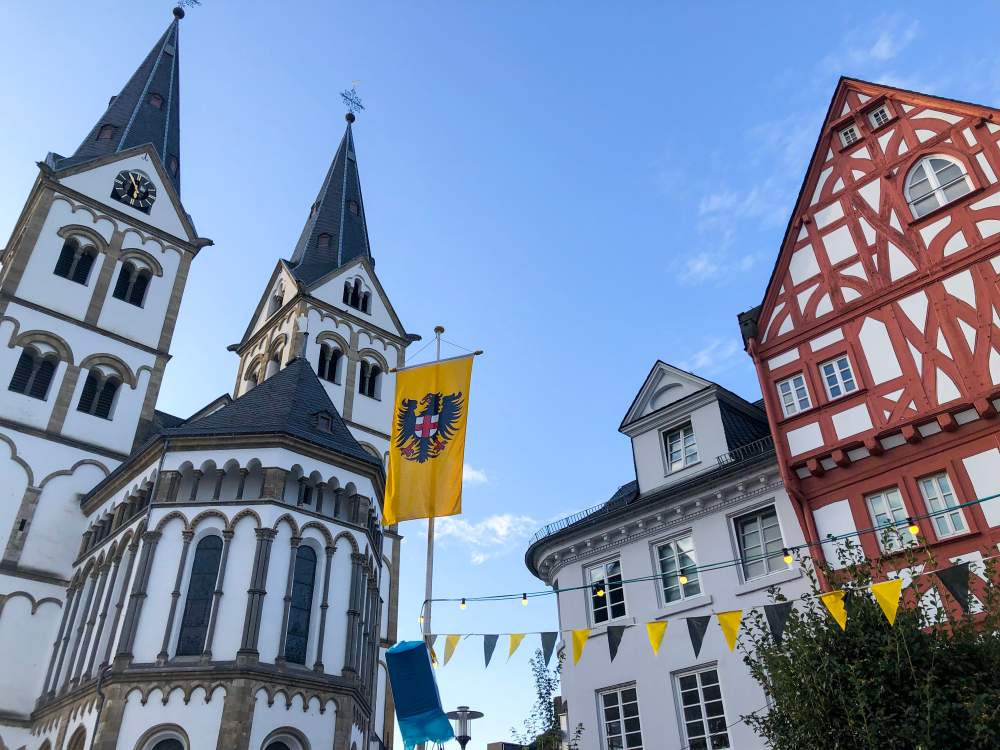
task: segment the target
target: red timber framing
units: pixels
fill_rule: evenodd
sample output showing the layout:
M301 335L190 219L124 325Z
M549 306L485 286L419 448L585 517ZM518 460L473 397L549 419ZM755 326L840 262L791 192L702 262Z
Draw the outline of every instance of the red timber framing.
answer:
M945 473L958 503L1000 492L1000 186L1000 112L994 109L850 79L841 79L834 95L761 306L740 316L745 342L757 370L785 481L809 540L874 526L866 495L896 487L908 517L930 512L919 483L922 478ZM942 563L1000 543L1000 499L963 509L965 531L941 535L932 518L920 521L921 530ZM875 533L865 533L860 541L869 557L881 554ZM797 399L785 408L778 385L790 378ZM821 366L832 361L841 381L830 391ZM940 170L929 183L916 183L921 170ZM914 201L937 186L936 200Z

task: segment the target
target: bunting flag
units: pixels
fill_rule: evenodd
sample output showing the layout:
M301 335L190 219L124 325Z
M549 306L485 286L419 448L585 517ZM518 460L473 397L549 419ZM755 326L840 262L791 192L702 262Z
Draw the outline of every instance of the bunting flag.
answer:
M517 650L526 635L522 633L512 633L509 637L509 648L508 661Z
M590 627L589 628L576 629L572 631L573 661L574 665L578 662L583 652L591 631Z
M735 610L716 613L721 628L730 651L734 651L743 614L743 610Z
M444 659L444 664L446 667L453 655L458 643L462 636L458 634L451 634L446 636Z
M900 601L902 586L902 581L899 577L891 580L871 585L871 591L876 601L882 610L890 625L894 625Z
M789 616L792 610L793 602L789 601L766 605L764 605L764 613L770 630L775 643L781 645L784 631Z
M692 617L686 618L686 620L693 649L696 657L699 655L708 626L711 618L708 614L704 616Z
M658 655L667 627L667 621L646 622L647 634L648 638L654 654L654 656Z
M438 636L435 634L426 634L424 637L424 641L432 663L432 667L436 667L438 663L437 656L434 650L434 645Z
M553 631L541 632L541 643L543 651L544 661L546 665L550 662L557 636L557 632Z
M837 590L823 594L819 597L841 629L846 630L847 613L844 602L845 594L845 590Z
M958 602L964 612L969 613L969 585L970 567L968 561L937 571L936 573L941 582Z
M607 637L610 657L610 661L613 662L617 654L626 626L622 625L612 625L607 627Z
M495 634L484 635L484 651L485 667L488 668L490 662L494 652L499 636Z

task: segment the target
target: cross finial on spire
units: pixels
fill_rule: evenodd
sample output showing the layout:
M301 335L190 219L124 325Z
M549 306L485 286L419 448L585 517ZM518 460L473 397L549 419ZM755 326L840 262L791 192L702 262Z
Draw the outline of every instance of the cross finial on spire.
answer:
M356 113L365 109L358 94L354 85L352 85L351 89L341 92L341 96L348 109L346 118L349 123L354 122Z

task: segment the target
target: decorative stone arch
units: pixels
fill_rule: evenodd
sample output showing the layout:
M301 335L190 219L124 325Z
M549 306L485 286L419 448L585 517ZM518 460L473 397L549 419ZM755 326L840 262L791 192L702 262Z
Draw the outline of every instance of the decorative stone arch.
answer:
M106 477L110 474L109 469L103 464L95 459L82 459L73 464L69 469L63 469L55 471L43 478L39 485L39 489L44 489L46 484L51 480L61 476L68 476L74 474L78 468L84 465L92 465L100 469Z
M317 529L323 538L326 546L331 547L334 545L334 539L332 535L325 525L315 521L309 521L301 527L300 534L304 534L305 531L309 529Z
M34 486L34 476L30 465L19 456L17 452L17 446L11 439L0 432L0 441L8 446L10 453L10 459L12 460L25 471L27 478L27 485L30 487Z
M225 692L225 685L221 682L202 682L198 681L180 687L184 690L183 697L185 705L189 704L193 695L196 690L200 689L204 692L205 696L204 702L207 704L211 702L216 690L220 688Z
M350 532L344 531L338 534L334 539L332 545L335 549L340 540L344 537L348 541L354 554L358 554L360 551L358 544L353 535Z
M186 516L180 511L175 510L170 512L161 519L157 524L154 531L162 532L171 521L179 518L183 524L183 530L191 530L190 524Z
M269 355L274 353L276 349L284 349L288 341L288 337L286 333L281 333L271 338L267 345L266 351Z
M389 367L385 358L384 355L369 347L358 349L358 360L368 358L376 361L374 362L379 365L383 374L387 374L389 371Z
M179 248L171 244L165 242L155 235L146 234L134 227L130 226L123 231L124 242L127 240L129 234L135 234L139 239L141 245L145 246L151 242L159 246L161 254L165 254L169 250L174 251L179 256L183 256L183 251Z
M7 602L16 598L22 598L27 599L31 607L31 613L33 616L44 603L53 603L62 609L63 603L59 599L52 597L44 597L40 599L36 599L31 593L21 590L17 590L4 595L0 595L0 615L2 615L3 610Z
M300 536L300 528L292 515L285 513L278 518L273 524L272 528L276 533L282 522L287 522L292 531L293 536Z
M70 224L62 227L57 231L57 235L61 238L65 240L81 236L85 239L99 252L103 253L107 251L108 247L107 241L97 232L93 229L79 224ZM95 215L95 223L97 218Z
M15 333L8 344L8 348L23 347L38 342L46 344L55 350L60 360L70 364L74 364L74 356L68 343L62 338L50 332L38 330L31 330L18 335Z
M75 729L66 746L66 750L85 750L87 737L87 729L81 725Z
M231 531L235 531L236 527L242 519L249 517L254 519L256 528L262 528L262 521L260 517L253 509L245 508L237 513L231 520L227 529Z
M187 749L191 747L189 737L183 728L176 724L170 724L160 724L146 731L140 738L135 747L135 750L152 750L156 743L166 739L174 739L180 742Z
M81 370L87 370L102 367L109 368L122 379L122 381L134 390L137 386L137 376L125 362L116 356L108 354L93 354L83 359L80 363Z
M197 530L198 526L205 520L209 518L216 518L221 520L221 526L222 530L230 530L230 522L227 516L221 512L215 509L209 509L199 513L190 521L189 530L193 531Z
M361 447L375 458L381 462L383 461L383 457L380 451L374 446L367 442L359 441Z
M147 252L143 250L135 248L131 248L122 251L119 257L119 262L123 263L132 260L136 261L148 269L153 275L161 277L165 274L162 265L151 255Z
M316 335L315 340L317 344L332 343L339 347L344 356L348 356L351 351L351 347L345 338L339 332L327 330L321 332Z

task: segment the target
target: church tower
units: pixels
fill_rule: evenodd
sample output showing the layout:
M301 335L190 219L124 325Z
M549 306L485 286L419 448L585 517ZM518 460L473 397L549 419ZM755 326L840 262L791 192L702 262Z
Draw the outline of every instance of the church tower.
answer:
M79 499L116 469L156 422L155 405L190 264L208 240L199 237L180 200L181 164L179 117L179 23L184 11L177 7L171 23L75 151L67 158L51 152L44 161L2 256L0 275L0 422L0 665L0 746L20 747L24 742L8 732L22 732L45 680L46 660L62 616L62 605L87 521Z

